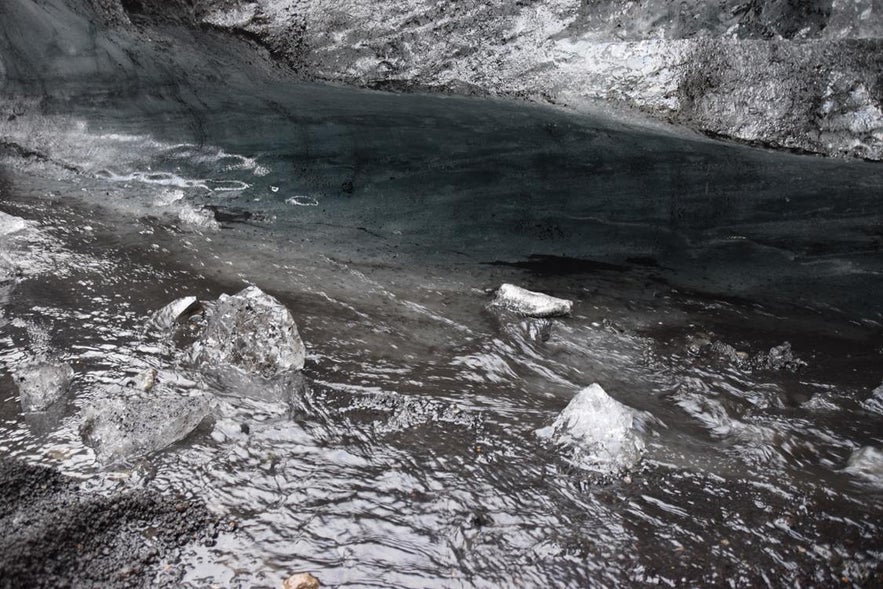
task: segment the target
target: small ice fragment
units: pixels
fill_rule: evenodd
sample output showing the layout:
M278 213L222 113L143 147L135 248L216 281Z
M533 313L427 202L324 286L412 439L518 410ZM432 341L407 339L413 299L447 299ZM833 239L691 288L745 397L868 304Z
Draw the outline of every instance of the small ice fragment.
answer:
M177 189L167 189L158 193L153 203L157 206L167 206L183 199L185 195L183 190Z
M32 225L24 219L0 212L0 236L4 236L24 230Z
M185 226L198 230L203 230L214 231L219 229L219 224L215 219L212 211L208 209L197 209L188 205L184 205L179 212L178 217L179 221Z
M862 407L868 411L874 412L883 415L883 384L874 389L870 397L862 402Z
M286 200L286 203L291 205L298 206L318 206L318 201L312 197L306 196L294 196Z
M569 315L572 310L572 301L556 298L545 294L527 290L511 284L503 284L497 291L491 306L503 308L525 316L542 318Z
M21 407L24 412L33 412L44 411L64 396L69 387L74 375L74 371L68 364L52 362L36 362L25 366L15 371L14 378L19 388Z
M199 306L199 302L195 296L187 296L175 300L154 313L150 320L150 324L158 328L166 330L172 329L177 322L196 311Z
M849 473L863 478L878 486L883 486L883 449L870 446L866 446L854 451L853 451L847 462L847 466L844 470Z
M133 383L124 383L109 387L101 398L84 408L84 417L80 432L86 444L94 448L99 461L106 463L145 455L162 449L186 437L211 415L212 409L211 396L197 389L193 389L190 382L167 374L157 375L155 371L139 374Z
M535 431L538 437L549 440L559 447L571 453L565 458L579 468L609 474L633 467L640 459L646 447L636 427L637 411L613 399L596 383L579 391L559 415L551 426Z

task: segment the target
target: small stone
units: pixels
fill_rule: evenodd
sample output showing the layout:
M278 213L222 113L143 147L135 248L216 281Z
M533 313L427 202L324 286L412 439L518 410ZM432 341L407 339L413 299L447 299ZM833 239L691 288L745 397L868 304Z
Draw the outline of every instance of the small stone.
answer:
M309 573L298 573L285 580L283 584L283 589L319 589L321 585L318 579Z

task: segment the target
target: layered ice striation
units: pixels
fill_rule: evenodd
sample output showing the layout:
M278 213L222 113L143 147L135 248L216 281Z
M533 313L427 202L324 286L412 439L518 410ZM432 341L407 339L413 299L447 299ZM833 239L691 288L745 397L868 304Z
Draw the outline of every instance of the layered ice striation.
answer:
M61 399L69 388L74 375L73 369L66 363L46 361L40 361L27 364L15 371L14 378L19 390L21 407L23 412L35 412L44 411Z
M81 433L85 443L93 448L99 461L109 463L142 456L161 450L186 437L211 415L213 406L211 396L199 389L197 385L172 373L160 373L150 370L129 381L108 386L93 403L84 409Z
M593 384L579 392L558 416L552 425L536 432L539 437L550 441L565 452L565 458L576 467L605 474L612 474L634 467L640 460L646 447L637 429L638 412L610 397L599 384Z
M570 315L572 308L572 301L557 298L541 293L527 290L511 284L502 284L497 291L491 306L508 310L524 316L543 318Z

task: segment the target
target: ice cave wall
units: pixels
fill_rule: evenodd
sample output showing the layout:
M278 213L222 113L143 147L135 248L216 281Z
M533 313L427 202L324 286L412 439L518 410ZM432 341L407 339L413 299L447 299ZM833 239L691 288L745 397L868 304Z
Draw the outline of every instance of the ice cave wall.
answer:
M883 14L882 0L559 0L447 0L88 0L108 26L131 27L172 22L227 31L258 43L305 78L378 88L508 96L580 108L596 100L608 101L710 134L758 144L831 155L883 159Z

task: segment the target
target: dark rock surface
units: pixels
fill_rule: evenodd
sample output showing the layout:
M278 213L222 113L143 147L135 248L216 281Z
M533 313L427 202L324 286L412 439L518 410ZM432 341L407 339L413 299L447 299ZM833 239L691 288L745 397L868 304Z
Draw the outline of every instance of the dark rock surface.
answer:
M212 543L218 529L216 520L201 502L164 495L146 489L107 497L87 494L79 490L76 482L49 468L34 466L15 460L0 459L0 525L4 531L0 539L0 588L34 587L114 587L179 586L182 571L175 564L179 550L192 543Z
M105 22L141 26L180 24L226 31L256 42L303 77L385 89L509 96L576 107L595 100L612 101L711 134L754 143L833 155L849 155L879 160L883 157L883 13L876 0L806 2L726 0L645 1L605 0L586 2L551 0L525 2L429 2L420 0L362 3L346 0L330 5L312 0L205 0L198 2L151 0L91 0Z

